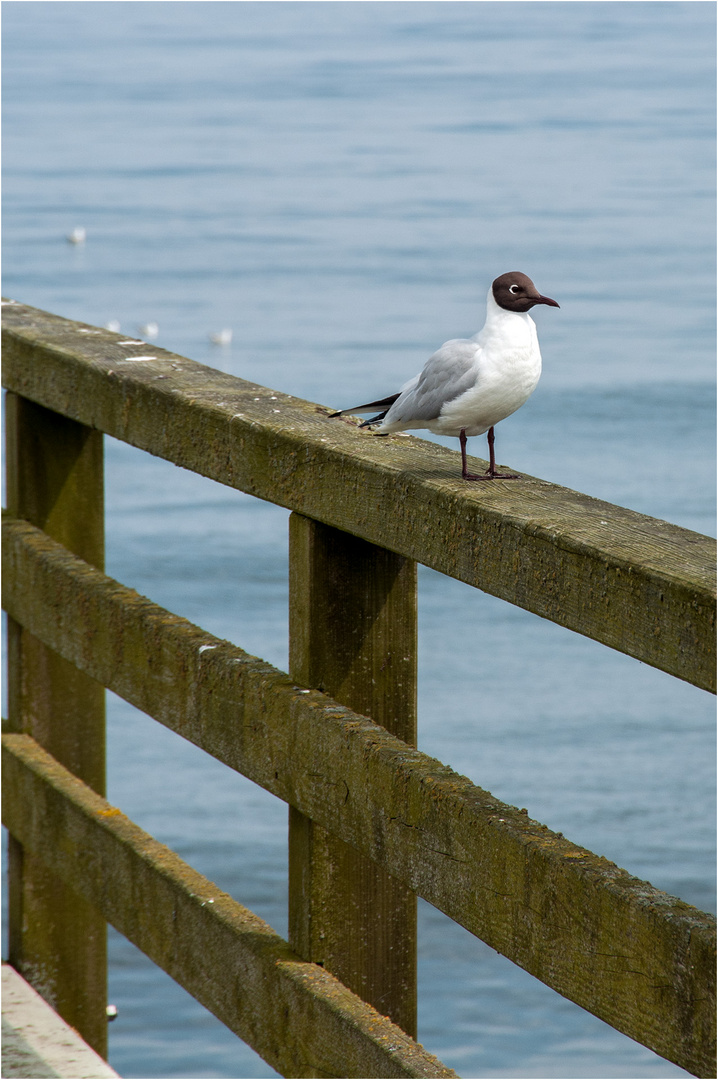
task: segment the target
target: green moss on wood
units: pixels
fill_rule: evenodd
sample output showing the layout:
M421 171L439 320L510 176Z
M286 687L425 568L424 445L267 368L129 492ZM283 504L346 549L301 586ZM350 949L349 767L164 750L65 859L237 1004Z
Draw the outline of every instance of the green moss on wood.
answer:
M3 568L8 611L69 660L139 708L269 790L374 861L480 938L578 1004L697 1075L711 1075L714 1048L715 964L715 920L556 834L385 731L378 725L315 691L306 692L285 674L162 609L96 571L23 521L6 524Z
M317 965L303 962L263 920L228 896L65 770L27 735L7 735L3 737L3 820L15 836L53 871L74 885L107 919L282 1074L289 1077L455 1077L455 1073Z
M9 960L100 1055L107 1054L106 983L106 924L93 908L14 841L9 847ZM7 493L10 510L38 527L98 568L104 566L103 446L101 433L9 392L6 398ZM55 652L11 618L8 624L8 719L11 729L30 734L68 768L102 794L105 786L105 689Z
M4 385L22 395L184 467L353 534L482 589L702 687L715 690L715 544L709 538L529 476L520 482L468 485L460 479L457 453L411 437L373 438L349 420L328 420L329 409L241 380L155 347L121 345L122 337L18 304L3 308ZM132 362L132 354L156 356L156 360Z

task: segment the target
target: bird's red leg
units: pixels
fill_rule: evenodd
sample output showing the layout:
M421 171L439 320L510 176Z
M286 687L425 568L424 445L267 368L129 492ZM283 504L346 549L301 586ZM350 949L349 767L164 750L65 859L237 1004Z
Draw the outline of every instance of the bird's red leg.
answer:
M504 474L496 472L495 464L494 443L494 429L492 426L488 432L489 458L490 459L489 468L485 474L479 475L471 474L468 472L466 451L467 437L464 429L462 428L459 436L462 456L462 478L466 480L475 481L490 480L495 478L510 479L521 478L515 474Z
M494 444L495 438L493 425L488 431L487 436L489 451L489 470L486 478L492 479L492 478L515 479L521 478L516 474L504 474L496 472L495 461Z
M465 429L461 429L459 437L462 457L462 478L466 480L475 481L491 479L488 475L476 475L468 473L466 452L467 438Z
M462 478L468 480L479 479L473 476L468 473L466 449L467 439L465 429L461 429L459 437L462 459Z
M492 477L496 475L495 462L495 454L494 447L495 437L494 428L493 426L488 429L487 438L489 450L489 475Z

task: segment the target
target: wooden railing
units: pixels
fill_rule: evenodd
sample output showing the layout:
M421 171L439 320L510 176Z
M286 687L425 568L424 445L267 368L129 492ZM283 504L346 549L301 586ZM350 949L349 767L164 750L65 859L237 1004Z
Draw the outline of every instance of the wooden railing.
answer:
M456 454L416 439L363 439L352 422L327 421L327 410L111 333L5 301L3 333L7 418L8 509L3 544L4 604L9 615L9 719L4 740L3 816L10 832L10 960L97 1050L106 1052L104 923L108 920L285 1076L455 1076L416 1042L416 894L569 999L698 1076L715 1076L715 920L551 831L415 749L417 560L707 689L715 690L713 542L705 537L530 477L518 484L467 485L457 478ZM102 432L290 510L290 675L284 674L103 575ZM104 686L290 804L289 943L137 827L104 799Z

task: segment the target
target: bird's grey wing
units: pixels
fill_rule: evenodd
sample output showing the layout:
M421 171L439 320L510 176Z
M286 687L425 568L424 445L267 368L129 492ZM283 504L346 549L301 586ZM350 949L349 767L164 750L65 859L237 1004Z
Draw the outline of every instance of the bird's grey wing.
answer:
M413 387L409 384L389 410L387 422L431 421L438 417L444 404L455 399L471 387L476 379L476 368L477 346L475 342L464 339L455 339L447 342L430 357Z

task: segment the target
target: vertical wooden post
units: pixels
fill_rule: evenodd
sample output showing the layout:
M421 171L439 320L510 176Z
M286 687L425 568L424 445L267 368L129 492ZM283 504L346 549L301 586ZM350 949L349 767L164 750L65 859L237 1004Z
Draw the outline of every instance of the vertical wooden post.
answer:
M107 1054L106 980L106 924L94 908L10 838L9 935L9 961L102 1057ZM95 567L104 568L103 447L102 434L9 392L6 398L7 499L9 511L39 527ZM105 793L105 689L49 649L12 620L8 622L8 680L10 729L31 735L58 760L100 794Z
M290 519L290 673L300 684L324 691L343 704L368 716L413 746L416 741L416 563L365 541L294 513ZM408 1033L416 1037L416 896L371 861L290 807L289 842L289 935L292 946L304 959L320 963L384 1015L388 1015Z

